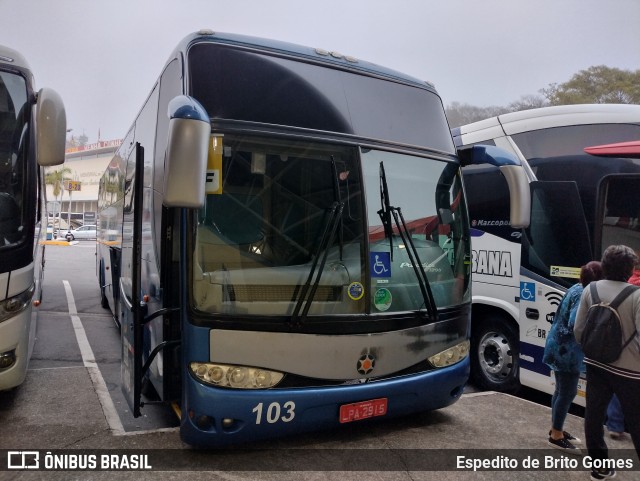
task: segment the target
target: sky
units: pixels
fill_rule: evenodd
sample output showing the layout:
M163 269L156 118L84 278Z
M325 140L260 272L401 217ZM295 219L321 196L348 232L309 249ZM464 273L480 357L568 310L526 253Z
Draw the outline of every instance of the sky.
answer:
M68 127L73 135L85 134L91 142L123 138L175 46L186 35L204 28L216 31L252 35L336 51L387 67L434 83L446 106L456 101L477 106L505 106L552 84L565 82L580 71L599 64L626 70L640 70L640 0L206 0L0 0L0 43L23 53L35 74L36 88L51 87L61 95L66 107Z

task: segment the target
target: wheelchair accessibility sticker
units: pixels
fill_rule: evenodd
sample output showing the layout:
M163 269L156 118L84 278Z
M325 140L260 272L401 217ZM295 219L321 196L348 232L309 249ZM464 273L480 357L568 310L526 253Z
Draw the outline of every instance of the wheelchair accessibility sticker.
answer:
M531 282L520 282L520 299L524 301L535 302L535 283Z
M390 254L387 252L370 252L370 269L372 277L391 277L391 273Z

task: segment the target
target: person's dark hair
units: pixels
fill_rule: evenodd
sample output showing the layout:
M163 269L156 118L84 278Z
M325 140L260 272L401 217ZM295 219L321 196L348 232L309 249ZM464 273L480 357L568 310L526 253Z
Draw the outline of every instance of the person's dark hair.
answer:
M580 274L580 282L583 287L585 287L591 282L599 280L603 278L603 272L602 265L600 261L590 261L585 265L581 267Z
M605 250L602 257L602 268L605 279L610 280L626 282L633 273L634 266L638 261L638 257L632 249L624 245L612 245Z

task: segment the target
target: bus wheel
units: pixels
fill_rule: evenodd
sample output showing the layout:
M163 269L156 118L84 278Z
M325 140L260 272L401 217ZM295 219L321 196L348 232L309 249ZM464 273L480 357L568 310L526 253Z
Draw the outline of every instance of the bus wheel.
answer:
M472 378L476 385L482 389L503 392L515 391L519 387L518 370L518 336L507 323L499 319L484 319L475 322L477 323L472 335L471 358L472 365L471 370Z

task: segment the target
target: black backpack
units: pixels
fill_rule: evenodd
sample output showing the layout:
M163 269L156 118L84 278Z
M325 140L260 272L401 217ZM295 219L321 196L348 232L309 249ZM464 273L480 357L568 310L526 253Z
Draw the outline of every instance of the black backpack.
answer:
M590 288L592 304L587 313L585 327L581 337L581 346L586 358L603 363L610 363L616 361L622 352L637 334L637 330L624 342L619 314L616 310L623 300L639 288L631 285L624 288L610 303L602 302L597 292L596 283L592 281Z

